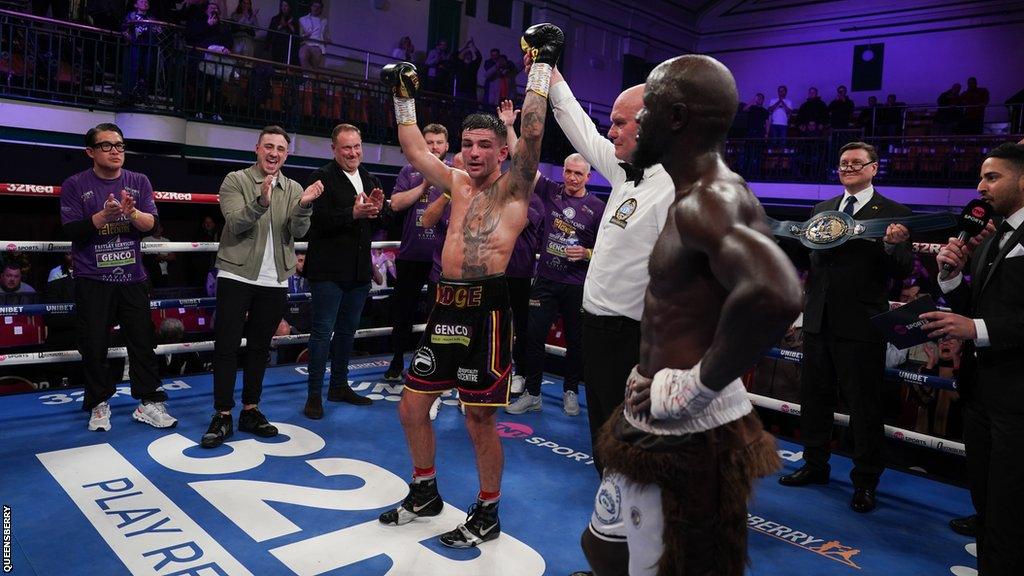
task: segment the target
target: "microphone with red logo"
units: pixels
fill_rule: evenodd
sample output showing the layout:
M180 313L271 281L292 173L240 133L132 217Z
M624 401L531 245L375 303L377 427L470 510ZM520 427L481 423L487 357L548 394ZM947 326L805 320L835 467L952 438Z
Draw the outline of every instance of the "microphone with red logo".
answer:
M957 239L965 243L971 238L981 233L991 220L992 206L988 203L980 199L973 199L964 207L959 218ZM948 262L942 265L942 276L945 278L951 274L953 268Z

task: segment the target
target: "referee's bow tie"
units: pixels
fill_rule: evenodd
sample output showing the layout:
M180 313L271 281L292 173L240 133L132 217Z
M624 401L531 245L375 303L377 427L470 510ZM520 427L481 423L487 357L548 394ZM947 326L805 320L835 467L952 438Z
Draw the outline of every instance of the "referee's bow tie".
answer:
M623 162L618 164L624 170L627 181L632 181L636 187L644 178L644 170L635 167L629 163Z

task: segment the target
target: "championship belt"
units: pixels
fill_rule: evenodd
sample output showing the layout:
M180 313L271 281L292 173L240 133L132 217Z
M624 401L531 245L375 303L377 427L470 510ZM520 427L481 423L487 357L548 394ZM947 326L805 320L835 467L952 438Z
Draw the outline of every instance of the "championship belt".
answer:
M889 225L895 223L901 224L915 232L924 232L957 227L958 219L953 213L941 212L896 218L874 219L859 221L844 212L832 210L818 213L805 222L767 220L774 235L781 237L797 238L806 247L813 250L836 248L851 239L866 239L883 238Z

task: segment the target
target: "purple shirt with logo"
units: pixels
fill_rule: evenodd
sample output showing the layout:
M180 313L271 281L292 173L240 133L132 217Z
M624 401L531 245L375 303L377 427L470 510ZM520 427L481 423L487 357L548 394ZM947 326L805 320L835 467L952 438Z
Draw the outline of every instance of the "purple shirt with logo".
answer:
M147 277L142 262L140 241L144 234L132 226L129 216L122 216L118 220L108 223L86 242L73 242L72 248L75 276L104 282L135 283L144 281ZM63 182L60 198L62 224L91 219L92 215L102 210L108 195L112 194L120 201L122 189L132 195L137 209L143 212L158 215L151 184L147 176L122 169L120 177L110 180L99 178L91 168L72 176Z
M537 273L539 277L565 284L583 285L589 264L589 260L569 261L565 255L565 248L573 244L587 248L593 248L605 204L593 194L587 193L581 197L571 196L565 193L564 184L557 183L541 176L533 195L542 199L545 207L543 230L540 239L540 256Z
M521 278L532 278L535 272L536 254L539 248L539 240L544 218L545 206L541 198L537 195L535 191L531 196L528 211L528 223L518 237L505 272L506 277Z
M409 208L405 218L398 257L399 259L424 262L431 261L436 248L443 244L444 232L439 230L439 224L429 228L423 228L421 221L423 215L430 203L441 195L442 191L433 185L429 185L425 193ZM410 165L406 165L401 170L397 178L393 193L407 191L420 185L424 179L423 175Z
M432 255L432 259L433 265L428 277L429 281L434 283L438 283L442 275L442 252L450 218L450 209L451 203L449 202L445 207L442 215L435 226L440 236L441 240L436 246ZM433 293L428 297L433 298Z

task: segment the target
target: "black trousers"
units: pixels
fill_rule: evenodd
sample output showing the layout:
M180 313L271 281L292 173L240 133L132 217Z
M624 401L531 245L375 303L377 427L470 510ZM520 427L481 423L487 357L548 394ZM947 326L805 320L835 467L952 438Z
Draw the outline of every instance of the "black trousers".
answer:
M980 576L1007 576L1024 574L1024 525L1019 521L1024 513L1024 413L1005 406L993 406L983 401L973 400L967 403L965 414L965 438L968 478L973 503L977 512L977 539Z
M245 337L247 342L243 366L243 382L242 405L258 404L261 398L263 378L269 357L270 342L282 318L286 308L287 288L272 288L253 285L229 279L217 278L214 362L214 408L219 411L229 411L235 406L234 393L241 337Z
M519 368L525 361L528 337L529 311L529 301L532 282L532 278L516 278L506 277L509 291L509 298L513 321L514 344L512 353L518 374Z
M75 283L75 296L78 337L78 349L83 358L84 386L83 410L90 411L97 405L109 399L115 392L115 379L109 378L107 354L110 338L110 326L119 323L128 353L131 394L134 399L150 402L167 401L167 394L162 390L154 347L154 331L150 313L149 298L146 283L121 284L98 281L86 278L76 278Z
M594 315L583 312L583 347L586 355L583 372L592 445L596 446L598 434L602 425L609 419L615 409L623 403L627 379L632 369L638 364L640 341L640 322L627 317ZM603 463L595 456L595 466L599 474L603 473Z
M583 363L582 307L583 293L583 285L566 284L538 277L532 288L529 304L529 319L526 360L519 372L526 378L526 389L532 396L540 393L545 353L545 345L550 327L558 314L562 316L567 348L563 384L563 390L577 392L582 375Z
M821 470L827 468L835 412L838 405L837 391L843 395L850 415L850 430L853 434L854 448L853 455L854 467L850 475L854 488L875 489L884 468L882 449L884 438L882 387L884 387L885 343L870 343L839 338L827 333L810 333L805 331L801 377L801 435L804 445L804 460L811 468Z
M432 261L425 262L401 259L396 259L396 266L397 277L394 294L392 298L394 305L392 309L393 317L393 325L392 340L393 354L392 365L404 366L404 353L416 343L411 338L411 331L415 318L417 307L421 297L423 287L427 282L432 266Z

